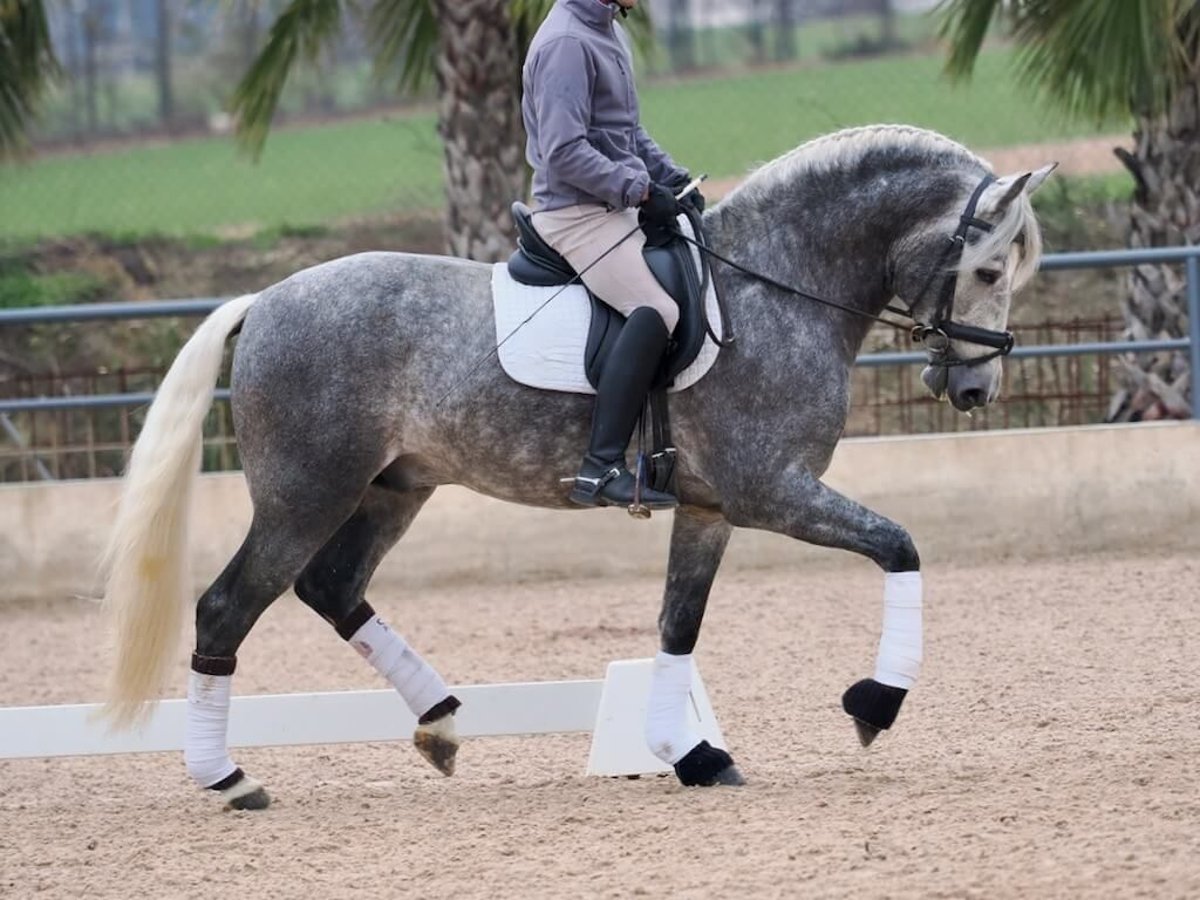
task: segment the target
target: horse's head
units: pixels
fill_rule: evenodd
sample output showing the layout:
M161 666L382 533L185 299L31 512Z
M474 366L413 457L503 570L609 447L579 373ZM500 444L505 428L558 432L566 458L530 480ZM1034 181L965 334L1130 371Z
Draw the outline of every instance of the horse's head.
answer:
M1051 164L1037 170L997 178L972 176L952 208L905 241L901 253L912 265L897 265L896 294L908 303L919 326L914 332L929 353L929 364L921 378L936 398L947 397L957 410L966 411L991 403L999 394L1002 356L1012 347L1006 328L1012 295L1036 273L1041 253L1041 234L1028 199L1057 165Z

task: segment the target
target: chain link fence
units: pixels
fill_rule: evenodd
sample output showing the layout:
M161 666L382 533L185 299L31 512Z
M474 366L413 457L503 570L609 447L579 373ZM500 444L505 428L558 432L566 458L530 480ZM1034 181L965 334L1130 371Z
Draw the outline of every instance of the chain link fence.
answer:
M435 250L440 244L442 164L433 93L398 93L393 72L376 78L362 22L349 15L340 36L314 65L298 67L283 96L275 128L257 164L237 151L228 110L230 93L260 48L284 0L66 0L52 4L54 41L65 71L36 134L32 158L0 169L0 308L252 291L316 261L364 249ZM1099 222L1113 218L1114 199L1126 189L1103 134L1128 130L1069 121L1042 107L1015 82L1010 49L999 43L984 52L972 84L957 87L944 80L931 0L652 0L653 49L637 60L643 120L654 137L684 165L709 174L716 194L757 165L817 135L851 125L893 121L934 128L996 158L999 151L1030 167L1067 153L1066 175L1091 175L1087 180L1056 179L1038 196L1051 250L1112 247L1121 240ZM847 434L863 435L1102 422L1120 361L1113 357L1086 357L1007 361L1002 402L967 419L927 396L912 367L858 370ZM170 320L109 331L45 327L0 336L0 390L8 398L153 391L189 325ZM144 409L107 409L0 415L0 481L117 475ZM1055 322L1015 327L1024 344L1118 339L1118 282L1108 276L1080 273L1054 291ZM204 466L211 471L238 467L228 404L217 403L206 425ZM1091 145L1100 164L1073 166L1069 149Z
M394 71L375 78L362 22L349 14L339 37L313 65L298 65L283 94L277 125L257 164L238 152L231 133L230 97L284 5L280 0L70 0L52 5L54 41L65 72L35 133L36 155L24 165L0 167L0 237L21 240L85 233L238 236L278 227L328 227L350 219L436 209L442 204L441 146L431 92L399 93ZM982 150L1096 135L1092 123L1072 123L1040 107L1016 83L1005 46L985 52L972 84L952 87L941 75L944 52L935 41L936 23L927 0L663 0L649 4L656 42L639 63L643 119L658 141L686 166L726 181L818 134L857 124L894 121L935 128Z
M1062 357L1006 360L1002 394L998 402L968 417L933 399L919 381L917 366L858 368L854 373L853 404L845 431L850 437L1090 424L1104 421L1120 361L1113 355L1085 355ZM0 418L0 481L108 477L120 475L129 449L141 426L146 407L107 408L13 413ZM0 389L6 397L75 396L154 391L165 372L165 367L17 378L0 381ZM1116 316L1097 319L1018 326L1013 329L1020 344L1074 344L1120 340L1122 323ZM205 471L231 470L240 467L229 403L220 401L214 405L205 423L203 465Z

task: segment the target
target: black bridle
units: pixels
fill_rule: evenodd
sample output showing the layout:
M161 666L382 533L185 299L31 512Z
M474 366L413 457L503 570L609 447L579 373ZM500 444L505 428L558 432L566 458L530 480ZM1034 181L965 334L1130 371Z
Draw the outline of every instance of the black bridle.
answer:
M931 357L931 365L943 367L960 366L975 366L1010 353L1016 340L1011 332L989 330L953 321L953 309L961 260L969 231L973 227L988 233L993 231L993 225L975 217L977 204L984 191L996 180L991 174L985 176L975 188L959 220L959 224L918 295L918 305L928 292L938 275L942 275L942 283L933 315L928 324L918 322L913 312L917 304L913 304L908 310L891 310L900 312L917 323L910 332L913 341L924 345ZM976 357L964 358L953 354L951 343L953 339L993 348L992 352Z
M905 317L916 324L910 326L836 302L785 284L723 256L703 243L677 230L678 236L713 258L736 270L785 292L908 332L912 340L923 345L929 354L930 365L936 367L975 366L1008 354L1014 347L1014 335L1008 331L994 331L953 321L953 308L958 278L958 271L969 230L975 228L989 233L994 229L991 224L975 217L977 204L984 191L996 180L991 174L985 176L975 188L959 220L958 226L935 264L914 303L905 308L888 305L885 310ZM933 315L927 324L918 320L915 311L940 275L942 282ZM964 358L954 354L951 343L956 340L992 348L992 352L976 357Z

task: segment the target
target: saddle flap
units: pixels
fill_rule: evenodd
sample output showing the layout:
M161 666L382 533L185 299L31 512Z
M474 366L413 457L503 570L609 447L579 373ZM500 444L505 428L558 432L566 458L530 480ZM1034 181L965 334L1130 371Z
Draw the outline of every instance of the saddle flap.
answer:
M646 249L644 255L648 265L658 281L677 303L680 313L678 323L672 336L671 349L667 355L662 382L669 385L673 378L693 361L699 353L709 329L706 313L702 280L697 270L694 257L686 243L678 238L665 245Z

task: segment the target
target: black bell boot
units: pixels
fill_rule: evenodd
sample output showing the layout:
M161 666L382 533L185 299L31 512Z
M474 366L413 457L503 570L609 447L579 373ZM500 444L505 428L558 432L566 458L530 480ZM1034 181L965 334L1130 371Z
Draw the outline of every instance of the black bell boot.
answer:
M625 452L649 390L657 373L667 346L669 335L660 315L652 308L640 307L629 316L606 363L598 385L589 446L570 494L571 501L584 506L631 506L635 503L636 476L626 468ZM637 499L647 509L670 509L679 504L672 494L653 490L643 484Z

